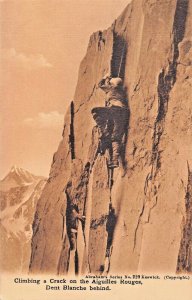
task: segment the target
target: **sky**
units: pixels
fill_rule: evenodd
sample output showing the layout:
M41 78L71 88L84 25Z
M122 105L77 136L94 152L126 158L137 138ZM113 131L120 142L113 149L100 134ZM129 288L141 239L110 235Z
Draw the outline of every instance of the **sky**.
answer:
M126 0L0 0L1 12L1 38L0 45L1 81L0 96L1 100L0 121L0 178L3 178L13 165L23 168L37 175L48 176L54 152L56 152L62 136L64 117L67 108L74 95L80 61L85 55L90 35L96 31L108 28L119 15L130 1Z

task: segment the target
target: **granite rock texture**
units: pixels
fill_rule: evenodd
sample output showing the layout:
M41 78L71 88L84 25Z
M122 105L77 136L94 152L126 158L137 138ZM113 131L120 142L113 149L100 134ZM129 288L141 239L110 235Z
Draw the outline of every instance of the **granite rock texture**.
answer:
M88 272L97 273L152 272L192 272L192 242L191 238L192 210L191 186L192 160L192 76L192 41L191 37L192 21L192 2L187 0L133 0L108 30L95 32L90 38L86 54L80 65L79 74L74 100L71 104L65 118L63 137L52 163L49 179L38 203L33 227L32 252L30 267L31 273L47 273L64 274L72 272L84 273ZM111 179L107 165L108 154L97 156L98 132L91 114L91 109L98 106L104 106L104 93L96 87L98 82L106 72L111 72L115 77L119 74L124 77L124 83L127 93L129 109L129 119L127 133L127 138L124 142L126 163L113 171L113 184L111 189ZM68 196L72 202L77 201L80 213L86 216L86 224L79 223L77 242L78 259L75 263L70 259L69 242L67 234L66 213L67 203L66 190L70 181Z

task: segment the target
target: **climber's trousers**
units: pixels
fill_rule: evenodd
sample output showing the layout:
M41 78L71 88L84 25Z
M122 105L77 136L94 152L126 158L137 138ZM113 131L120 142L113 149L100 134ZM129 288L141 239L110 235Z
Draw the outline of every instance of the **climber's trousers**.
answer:
M120 142L112 141L111 146L110 157L109 166L114 167L118 167L119 165L119 160L121 153L121 146Z
M110 118L112 126L113 126L111 134L111 140L113 141L117 141L121 142L122 140L123 135L126 133L128 121L128 111L127 109L122 107L117 107L113 106L109 108L110 110Z
M69 235L70 249L71 251L76 250L77 246L77 233L73 232L71 232L67 235Z
M101 134L100 137L100 153L103 154L108 147L109 151L110 157L109 166L112 168L119 166L119 158L121 155L122 144L123 138L127 131L128 119L128 109L123 107L113 106L111 107L97 107L92 110L93 117L96 122Z
M108 137L110 137L111 141L121 141L123 136L127 129L128 119L128 109L127 109L123 107L114 106L110 107L99 107L92 109L92 113L93 117L97 124L101 132L101 136Z

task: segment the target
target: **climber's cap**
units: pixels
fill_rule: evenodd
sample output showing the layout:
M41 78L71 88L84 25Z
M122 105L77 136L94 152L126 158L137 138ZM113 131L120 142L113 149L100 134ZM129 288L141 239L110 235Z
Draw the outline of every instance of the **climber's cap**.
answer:
M123 83L122 79L119 77L115 77L117 78L111 78L110 83L111 85L116 86L122 85Z

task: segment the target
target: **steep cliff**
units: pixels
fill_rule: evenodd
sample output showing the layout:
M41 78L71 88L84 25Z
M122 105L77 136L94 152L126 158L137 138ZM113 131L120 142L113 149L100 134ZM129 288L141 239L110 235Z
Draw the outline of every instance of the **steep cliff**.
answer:
M191 252L192 243L190 234L192 221L191 212L192 208L191 187L192 157L191 153L192 139L191 63L192 55L191 25L192 3L187 0L133 0L110 28L102 32L96 32L91 36L86 55L80 66L79 77L74 98L66 116L62 140L54 157L49 178L37 206L33 229L32 250L30 272L63 274L69 272L103 272L159 272L192 271ZM127 129L127 139L125 143L125 163L115 170L111 179L107 165L108 154L97 156L98 132L91 114L91 109L98 106L104 106L104 93L97 88L98 81L109 71L116 77L119 73L124 79L124 85L127 91L129 110L129 118ZM78 229L77 246L78 259L73 266L70 256L66 217L67 201L77 202L80 213L86 216L85 224Z

